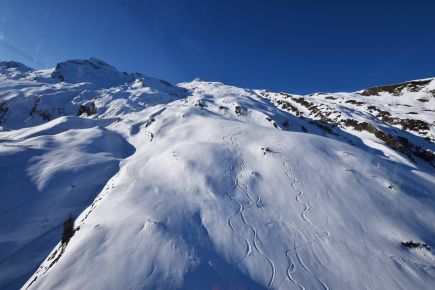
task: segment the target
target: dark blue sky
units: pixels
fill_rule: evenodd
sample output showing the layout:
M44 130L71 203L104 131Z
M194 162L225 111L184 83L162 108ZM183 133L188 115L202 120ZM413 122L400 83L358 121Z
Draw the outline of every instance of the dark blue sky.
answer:
M49 0L1 0L0 5L0 59L17 60L35 68L52 67L59 61L76 58L97 57L125 71L131 72L136 71L173 82L188 81L196 77L206 80L213 80L244 87L303 93L319 91L344 91L355 90L374 85L435 76L435 0L392 1L388 0L282 1L240 0L225 1L197 0L193 1L135 0L77 0L71 1Z

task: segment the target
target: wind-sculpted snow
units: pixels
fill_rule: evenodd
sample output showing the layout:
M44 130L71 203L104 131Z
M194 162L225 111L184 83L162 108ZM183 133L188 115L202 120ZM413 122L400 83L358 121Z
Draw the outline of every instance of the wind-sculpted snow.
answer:
M329 112L312 98L299 96L292 98L268 92L249 90L198 80L173 86L159 80L143 77L107 89L84 83L74 84L53 80L48 72L29 71L28 74L46 75L31 85L25 80L4 80L0 92L9 105L25 103L29 96L27 90L38 90L43 86L50 87L57 103L74 112L78 104L83 105L82 114L72 113L46 121L39 117L32 117L37 127L6 112L0 146L2 196L0 246L2 250L0 289L46 289L431 289L435 281L435 230L434 169L425 159L397 150L374 134L346 126L337 126L310 115L314 108L304 102L313 102L323 114ZM70 211L76 215L75 233L67 243L60 243L60 227ZM373 121L366 110L361 110L359 122ZM408 89L417 90L416 84L395 88L395 93ZM427 124L434 123L433 115L424 112ZM432 141L427 141L422 148L431 151ZM356 118L357 108L345 118ZM396 134L415 134L404 129ZM80 97L69 97L73 90ZM283 108L283 100L290 104ZM412 110L422 110L416 105Z
M21 130L1 132L0 154L1 170L0 181L1 185L0 228L1 243L0 272L0 286L12 289L17 288L23 284L35 267L57 242L65 216L69 213L77 215L89 205L110 177L119 170L119 161L134 152L134 148L123 138L117 134L84 119L74 121L75 117L64 120L60 125L55 124L58 119L46 124L34 127L30 130ZM99 124L108 125L103 120Z

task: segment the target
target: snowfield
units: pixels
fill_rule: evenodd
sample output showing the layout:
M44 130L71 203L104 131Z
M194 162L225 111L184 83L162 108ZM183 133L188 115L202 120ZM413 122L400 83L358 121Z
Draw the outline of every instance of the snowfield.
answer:
M0 62L0 289L181 289L433 289L435 282L435 128L435 79L420 80L350 93L324 93L305 96L246 89L200 80L175 85L138 74L122 73L102 61L93 58L59 63L55 69L36 71L14 62ZM66 243L60 243L63 223L70 213L76 218L74 236Z

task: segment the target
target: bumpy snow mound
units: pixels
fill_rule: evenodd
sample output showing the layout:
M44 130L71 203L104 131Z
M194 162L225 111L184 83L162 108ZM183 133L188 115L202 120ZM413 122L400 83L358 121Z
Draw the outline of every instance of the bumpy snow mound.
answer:
M95 58L90 58L86 60L71 60L57 64L55 69L52 74L53 77L69 83L77 83L88 82L101 87L108 87L122 84L133 80L132 76L124 72L120 72L114 67L102 61Z
M112 67L95 60L65 62L62 69L76 78L80 67L85 67L89 74L87 79L65 81L51 76L52 70L5 73L0 82L0 166L0 289L205 289L357 289L361 288L398 289L431 289L435 281L435 212L435 170L433 166L434 142L433 79L412 81L403 84L373 88L353 93L322 93L304 96L238 88L219 83L197 80L176 85L137 74L129 82ZM67 242L60 243L62 224L70 212L76 217L74 236Z

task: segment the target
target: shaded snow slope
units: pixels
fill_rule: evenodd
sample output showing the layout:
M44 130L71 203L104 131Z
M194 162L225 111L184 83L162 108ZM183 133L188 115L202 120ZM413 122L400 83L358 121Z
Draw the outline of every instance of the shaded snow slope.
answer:
M241 89L214 82L196 81L174 85L135 74L132 80L108 88L82 79L78 85L52 78L49 71L30 71L19 80L5 77L0 83L0 94L11 110L21 108L32 102L30 91L38 91L46 112L59 105L66 109L64 114L54 115L48 123L39 116L25 116L22 110L6 111L3 117L4 132L0 132L0 153L2 190L0 246L2 250L0 288L49 289L430 289L435 282L435 215L433 151L433 116L430 112L432 80L421 86L413 84L394 88L381 97L383 89L371 89L367 92L304 96ZM403 93L402 99L416 115L411 118L430 124L426 131L390 123L369 105L388 112L391 118L406 119L397 107L384 105ZM60 244L60 226L69 212L77 215L75 234L68 243ZM399 137L407 138L409 147L398 147ZM428 97L428 102L411 101Z
M56 243L61 232L62 224L66 213L77 215L90 204L105 184L119 169L120 160L131 154L135 149L125 140L117 134L86 120L65 117L61 125L55 124L60 118L49 123L32 128L32 132L22 130L10 131L0 136L8 136L0 142L1 173L0 177L1 189L0 222L1 250L0 261L0 280L13 288L21 285L41 260ZM102 120L101 124L108 124Z

